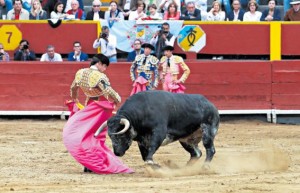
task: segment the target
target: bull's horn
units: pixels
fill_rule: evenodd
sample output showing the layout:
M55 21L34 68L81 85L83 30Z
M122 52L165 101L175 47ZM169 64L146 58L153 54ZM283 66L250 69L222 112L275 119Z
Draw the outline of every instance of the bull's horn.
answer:
M106 126L107 128L107 121L103 122L103 123L96 132L95 131L94 137L97 137Z
M125 126L123 127L125 128L120 131L116 133L112 133L112 134L117 135L125 133L129 128L130 126L130 124L128 120L124 118L123 117L120 121L120 124L124 124Z

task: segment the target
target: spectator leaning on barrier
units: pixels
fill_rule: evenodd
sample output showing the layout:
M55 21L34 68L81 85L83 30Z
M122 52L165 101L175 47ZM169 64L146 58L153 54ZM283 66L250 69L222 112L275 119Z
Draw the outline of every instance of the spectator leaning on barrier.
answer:
M67 14L72 15L74 15L75 19L80 20L85 20L85 15L84 11L80 8L79 7L79 2L76 0L72 0L71 3L71 9L67 11Z
M244 14L243 21L260 21L260 19L262 15L263 14L259 11L257 11L258 7L258 5L256 1L254 0L250 0L248 4L248 11Z
M162 26L161 30L160 30L155 33L150 41L150 45L151 43L155 48L155 54L158 59L159 59L162 57L163 53L163 48L168 45L171 46L173 46L176 38L171 32L170 34L170 25L166 22L162 24Z
M7 15L7 19L10 20L29 20L29 12L26 10L22 8L22 0L14 0L13 3L13 9L8 12Z
M168 7L167 11L164 12L164 18L162 19L167 20L179 20L180 16L180 10L179 12L177 4L173 2L174 3L170 3Z
M76 41L73 44L73 48L74 52L69 53L68 57L68 61L78 61L76 62L86 61L88 60L88 56L87 54L82 52L81 50L82 48L80 42Z
M5 61L9 61L10 59L9 55L6 51L5 53L4 47L2 43L0 43L0 62Z
M300 0L291 0L290 4L292 5L292 8L287 11L284 17L284 21L300 21Z
M275 0L269 0L268 3L268 8L262 12L262 15L260 20L263 21L280 21L281 19L281 15L280 10L276 8L277 1Z
M141 49L141 45L142 43L140 39L136 39L134 42L133 46L134 48L134 50L128 53L127 61L130 62L134 61L136 56L144 53L145 52Z
M61 55L57 53L55 53L55 47L52 45L48 45L47 48L47 53L44 53L41 58L40 61L45 62L59 62L63 61Z
M114 23L115 22L122 21L124 20L124 16L121 10L118 9L118 6L116 1L111 1L110 4L110 8L109 10L105 12L105 20L107 20L109 24L109 25L111 28Z
M63 3L59 1L59 2L56 3L54 9L51 13L50 15L51 19L59 19L63 20L63 19L67 18L68 14L64 13L63 11L64 7Z
M101 51L101 53L108 57L110 62L117 62L117 53L116 49L117 43L117 39L115 35L110 34L108 26L103 26L101 32L98 39L95 40L92 47L96 49L100 47Z
M44 20L48 19L47 13L44 9L43 11L40 1L41 0L33 0L32 3L32 5L29 18L31 19L29 20Z
M181 14L180 20L194 20L201 21L201 11L195 7L195 3L192 1L191 1L186 4L186 10L185 12Z
M224 21L225 19L225 13L226 12L222 11L220 2L219 1L215 1L212 3L212 7L211 9L208 13L207 16L207 20L210 21Z
M92 3L92 10L88 12L86 16L86 20L90 20L99 21L100 19L104 19L104 16L105 12L100 10L101 5L102 5L101 1L97 0L94 0Z
M19 50L17 50L14 54L14 60L17 61L34 61L36 60L36 56L34 52L31 50L30 49L29 43L28 41L23 39L23 40L20 41L19 46Z
M232 10L227 16L226 20L229 21L243 21L243 17L245 12L242 8L241 10L241 4L239 0L233 0L232 5Z

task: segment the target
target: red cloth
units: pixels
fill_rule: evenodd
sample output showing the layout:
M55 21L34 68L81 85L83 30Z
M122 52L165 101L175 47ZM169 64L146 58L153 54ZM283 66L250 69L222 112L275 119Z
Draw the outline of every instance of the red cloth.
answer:
M86 106L85 108L74 113L73 114L71 110L72 115L69 119L64 127L63 132L63 141L65 146L71 155L80 163L87 168L98 174L125 173L132 173L133 170L124 165L113 153L105 144L107 128L104 129L96 139L94 136L94 134L103 122L107 120L112 114L114 108L114 104L110 102L106 101L95 101ZM74 109L74 102L67 104L70 109Z
M133 88L130 94L130 96L137 93L142 91L146 91L147 90L146 87L147 83L148 85L148 81L144 78L141 76L139 76L135 81L133 84Z
M173 79L171 74L169 73L167 73L165 77L165 80L163 84L163 90L174 93L184 93L184 91L186 88L183 84L179 83L178 84L174 83L173 84Z

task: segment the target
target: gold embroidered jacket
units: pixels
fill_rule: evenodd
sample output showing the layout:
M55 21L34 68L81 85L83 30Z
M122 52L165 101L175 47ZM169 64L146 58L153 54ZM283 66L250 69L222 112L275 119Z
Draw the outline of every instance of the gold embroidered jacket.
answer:
M132 81L135 81L138 76L142 76L143 77L148 81L147 90L148 90L154 87L155 89L158 85L159 77L158 69L158 65L159 61L155 56L151 55L147 56L145 63L144 65L143 63L146 56L144 55L146 54L139 54L141 55L137 55L131 66L130 71L130 76ZM151 77L154 76L154 78ZM137 71L137 76L136 74Z
M168 67L167 61L167 57L165 56L162 57L160 61L160 64L162 68L161 72L163 77L168 73L172 74L173 80L178 80L178 76L180 72L180 68L184 71L182 75L179 80L183 83L185 82L188 77L190 73L190 71L189 67L188 67L180 56L172 55L169 60L170 64L170 67Z
M85 69L80 69L76 74L70 90L72 99L77 99L78 97L78 93L79 87L81 88L84 93L87 97L88 102L89 98L93 98L103 96L108 100L112 98L115 103L120 103L121 99L119 95L110 85L110 83L108 77L103 73L97 70L89 68L83 68Z

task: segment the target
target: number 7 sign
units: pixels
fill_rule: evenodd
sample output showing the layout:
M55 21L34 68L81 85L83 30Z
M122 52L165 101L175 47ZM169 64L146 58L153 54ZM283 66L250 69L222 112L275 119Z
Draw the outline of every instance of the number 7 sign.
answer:
M5 50L12 51L16 49L19 45L19 43L22 39L22 32L14 25L2 25L0 28L0 32L1 42L4 46Z

